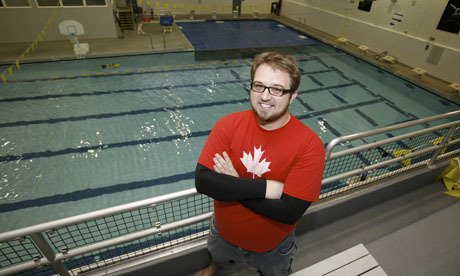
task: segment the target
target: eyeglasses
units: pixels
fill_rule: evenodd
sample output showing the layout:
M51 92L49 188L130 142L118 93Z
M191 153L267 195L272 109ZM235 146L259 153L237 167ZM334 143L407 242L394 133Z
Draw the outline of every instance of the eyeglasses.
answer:
M270 87L266 86L261 83L257 82L252 82L251 85L251 90L258 93L263 93L267 88L269 93L269 94L275 96L279 97L285 94L285 93L289 93L293 91L289 89L285 89L277 87Z

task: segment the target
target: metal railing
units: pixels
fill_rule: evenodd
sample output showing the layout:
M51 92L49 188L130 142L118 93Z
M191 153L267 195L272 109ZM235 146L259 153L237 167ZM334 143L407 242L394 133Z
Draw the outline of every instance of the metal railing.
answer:
M32 270L28 275L49 275L58 273L60 275L77 275L129 259L155 252L204 237L209 226L208 218L212 215L212 201L206 196L197 193L195 189L189 189L183 191L75 216L0 234L0 275L10 275Z
M325 198L354 188L398 175L425 165L431 167L436 163L459 155L460 133L459 129L460 121L447 122L448 118L460 116L460 110L444 114L406 122L364 132L336 138L329 142L326 149L326 157L325 176L323 180L321 198Z
M63 219L0 234L0 275L20 274L27 275L76 275L123 262L127 260L154 253L160 253L188 242L204 238L207 234L213 207L212 200L207 197L197 193L195 188L175 193ZM326 165L321 194L322 199L372 183L376 183L425 166L431 167L460 154L460 110L440 115L394 125L361 133L336 138L329 142L326 151Z

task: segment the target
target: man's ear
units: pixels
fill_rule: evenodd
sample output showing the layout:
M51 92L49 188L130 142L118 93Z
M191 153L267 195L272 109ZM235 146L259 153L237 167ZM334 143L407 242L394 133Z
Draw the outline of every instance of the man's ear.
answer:
M291 94L290 103L289 101L290 105L293 101L298 95L298 91L296 91L292 93Z

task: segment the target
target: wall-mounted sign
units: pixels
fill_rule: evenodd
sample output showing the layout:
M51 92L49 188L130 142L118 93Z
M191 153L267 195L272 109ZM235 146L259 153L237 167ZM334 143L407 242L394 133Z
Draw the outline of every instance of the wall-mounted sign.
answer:
M449 1L440 20L438 24L437 29L448 32L458 34L460 31L460 0L449 0Z
M361 0L358 4L358 9L361 10L369 12L370 11L372 6L373 0Z

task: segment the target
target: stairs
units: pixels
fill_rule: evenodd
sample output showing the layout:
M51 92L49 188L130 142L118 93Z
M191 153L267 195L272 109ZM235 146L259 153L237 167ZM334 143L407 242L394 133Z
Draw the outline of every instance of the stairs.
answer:
M125 8L118 8L117 11L119 20L120 28L123 30L134 30L135 28L134 20L132 11L131 7L127 7Z
M293 276L321 276L325 275L332 276L336 275L337 276L347 275L352 276L388 276L385 272L363 244L359 244L338 254L321 261L313 265L291 274Z

